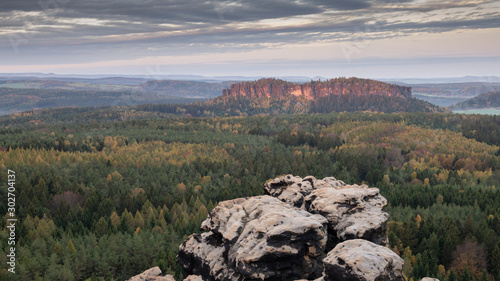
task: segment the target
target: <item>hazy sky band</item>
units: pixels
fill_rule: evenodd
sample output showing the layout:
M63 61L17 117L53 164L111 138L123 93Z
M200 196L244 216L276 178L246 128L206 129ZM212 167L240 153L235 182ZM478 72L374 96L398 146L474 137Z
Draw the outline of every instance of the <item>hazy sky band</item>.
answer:
M105 1L50 0L44 1L9 1L0 1L0 72L31 72L143 74L149 68L159 69L166 74L229 75L237 71L239 75L302 75L343 76L343 68L351 75L373 77L422 76L500 75L498 64L500 36L500 1L361 1L357 0L327 1L314 0L294 1L215 1L158 1L154 0L134 1L109 0ZM425 65L431 66L440 60L440 67L427 72L420 69ZM405 71L398 71L397 64Z

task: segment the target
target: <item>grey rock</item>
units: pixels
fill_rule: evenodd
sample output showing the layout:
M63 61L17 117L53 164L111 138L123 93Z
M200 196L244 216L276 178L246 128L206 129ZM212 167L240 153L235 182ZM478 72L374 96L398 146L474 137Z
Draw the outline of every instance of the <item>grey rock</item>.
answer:
M129 281L175 281L175 280L172 275L161 276L162 272L159 267L154 267L147 270L140 274L135 276L128 280Z
M421 281L441 281L439 279L427 277L425 277L420 280Z
M332 177L319 180L311 176L302 178L291 175L286 175L267 182L264 187L268 195L230 200L219 203L202 223L201 228L206 233L190 235L179 248L178 262L189 276L184 280L197 281L290 280L313 280L318 281L341 280L388 280L403 281L402 269L403 260L390 250L384 247L387 243L386 229L389 216L385 210L388 201L380 195L378 188L370 188L365 185L348 185Z
M204 281L206 280L201 277L202 276L196 275L190 275L184 279L182 280L185 281Z
M181 246L179 250L178 261L188 274L192 273L204 276L209 276L215 280L267 280L279 276L285 280L291 280L310 277L316 278L321 270L327 238L326 228L327 220L319 215L314 215L302 210L297 209L270 196L258 196L260 197L243 198L221 202L209 215L203 223L201 228L210 232L199 235L192 235Z
M264 187L266 193L283 201L295 207L305 209L305 196L309 195L313 190L321 188L336 188L341 186L345 186L345 183L332 177L325 178L322 180L318 180L312 176L308 176L303 179L299 177L291 175L284 175L270 181L265 184Z
M360 186L356 185L346 185L335 188L324 188L313 190L305 199L306 208L309 212L322 215L328 220L330 245L334 246L336 243L352 239L356 239L360 238L368 240L380 245L387 245L387 223L389 216L385 209L387 201L379 192L378 188L369 188L365 185Z
M226 246L222 240L220 234L215 234L212 232L205 232L207 233L195 234L190 236L180 245L177 260L180 265L190 274L200 275L205 277L209 276L214 280L225 280L227 277L236 275L235 274L234 270L227 265L227 251ZM233 280L238 280L237 278Z
M323 260L324 264L324 271L323 275L325 281L335 281L339 280L350 281L405 281L402 271L404 260L387 248L362 239L355 239L343 242L337 245L333 250L328 253L327 257Z
M389 216L385 209L387 202L385 198L381 196L377 188L370 188L365 185L348 185L332 176L319 180L312 176L302 178L291 175L284 175L266 183L264 187L266 193L292 206L303 209L309 212L322 215L329 220L329 250L338 243L346 240L359 238L366 239L380 245L387 245L387 221Z

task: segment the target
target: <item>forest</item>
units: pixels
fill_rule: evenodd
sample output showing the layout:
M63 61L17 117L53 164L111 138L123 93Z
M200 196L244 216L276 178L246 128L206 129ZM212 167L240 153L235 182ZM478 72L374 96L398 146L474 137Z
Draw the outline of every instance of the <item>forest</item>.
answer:
M500 107L500 92L489 92L477 96L460 103L454 104L456 105L451 106L452 109L459 109L482 108L496 108Z
M123 106L147 103L191 103L197 101L206 100L203 98L190 98L164 95L140 88L131 88L131 90L109 90L91 89L87 90L73 89L62 89L42 88L38 89L20 88L9 88L0 86L0 114L4 114L37 109L69 107L112 106Z
M251 116L227 116L203 109L181 105L150 105L131 108L115 107L41 110L0 117L0 176L1 190L0 213L8 217L7 189L8 169L16 173L17 260L16 275L6 270L9 232L5 218L0 224L1 265L0 280L125 280L155 265L180 280L183 274L175 260L179 244L189 235L197 231L201 222L218 202L229 199L263 194L264 182L283 174L312 175L318 178L333 176L348 183L378 187L388 200L390 248L405 260L404 273L408 280L416 281L425 276L452 281L500 281L500 120L498 116L462 115L447 113L383 113L363 112L284 114L263 114Z

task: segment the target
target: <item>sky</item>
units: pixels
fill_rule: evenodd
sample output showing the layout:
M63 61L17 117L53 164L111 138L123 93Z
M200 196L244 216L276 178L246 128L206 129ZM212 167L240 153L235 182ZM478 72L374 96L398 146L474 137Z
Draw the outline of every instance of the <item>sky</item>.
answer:
M500 76L500 1L482 0L468 1L426 0L178 0L0 0L0 73L37 72L63 74L102 74L159 75L182 74L212 76L300 76L388 78L408 77L419 78L477 76Z

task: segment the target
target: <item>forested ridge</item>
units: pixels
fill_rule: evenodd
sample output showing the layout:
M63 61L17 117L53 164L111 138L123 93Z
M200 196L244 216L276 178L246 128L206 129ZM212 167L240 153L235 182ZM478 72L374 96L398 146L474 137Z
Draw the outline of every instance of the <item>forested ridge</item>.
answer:
M162 95L157 92L140 88L136 89L127 89L116 91L109 90L89 89L85 90L77 89L43 89L6 88L0 87L0 113L5 114L9 112L14 112L29 111L35 109L42 109L66 107L113 106L122 105L134 105L147 103L151 104L160 103L191 103L196 101L205 100L204 98L193 98L171 95Z
M164 112L125 108L63 109L30 112L0 118L0 182L5 186L8 168L16 172L16 210L19 224L16 230L18 258L15 277L3 269L0 275L1 280L124 280L155 265L181 279L182 273L175 261L178 246L187 235L197 231L201 222L219 201L262 194L264 182L281 174L313 175L319 178L333 176L346 182L376 186L388 200L390 248L406 260L404 271L409 281L431 276L444 280L500 280L500 122L496 116L464 115L428 113L343 113L192 118L177 105L178 116ZM5 266L8 232L2 219L0 238L1 251L0 262ZM7 214L7 200L1 200L0 213ZM2 198L6 198L6 188L2 188Z
M490 93L485 93L472 98L460 103L454 104L456 105L451 106L452 109L460 109L483 108L493 108L500 107L500 92L488 92Z
M251 82L231 83L232 82L210 83L187 81L148 81L135 87L119 85L95 85L89 88L82 83L70 83L63 81L55 81L10 83L11 87L0 87L0 114L64 107L113 106L130 106L132 110L170 114L187 114L193 117L232 116L246 116L260 114L276 114L317 113L366 111L390 113L395 112L445 112L447 109L411 97L411 87L400 86L373 80L356 78L339 78L298 84L277 79L268 78ZM39 88L25 88L33 83Z

